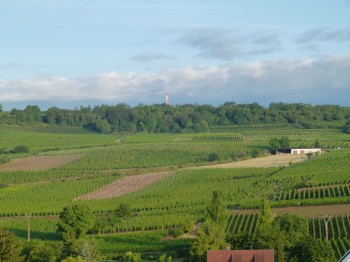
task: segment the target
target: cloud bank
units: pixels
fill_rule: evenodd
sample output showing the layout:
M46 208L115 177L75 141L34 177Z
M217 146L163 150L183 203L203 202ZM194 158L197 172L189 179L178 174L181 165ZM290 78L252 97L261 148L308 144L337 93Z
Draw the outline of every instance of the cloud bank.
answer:
M228 64L220 66L206 67L197 67L189 66L160 72L156 74L126 73L119 73L114 71L83 78L71 78L52 76L39 77L29 80L7 81L0 81L0 103L9 103L39 101L54 101L71 102L73 106L77 106L86 101L95 101L99 103L127 103L133 105L141 103L147 104L152 103L163 103L165 90L170 94L171 104L196 103L218 104L228 101L235 101L240 103L255 102L266 104L273 102L300 102L318 104L338 104L350 106L350 57L327 56L314 60L285 60L240 64Z

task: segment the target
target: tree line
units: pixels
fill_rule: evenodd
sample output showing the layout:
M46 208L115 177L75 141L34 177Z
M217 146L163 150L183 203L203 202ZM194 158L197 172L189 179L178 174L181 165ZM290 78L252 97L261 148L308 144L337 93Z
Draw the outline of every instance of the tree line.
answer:
M22 110L14 108L8 112L2 112L2 107L0 103L0 124L45 124L61 126L81 127L104 133L116 132L121 133L150 132L171 132L176 133L207 132L210 128L219 126L242 125L275 124L287 124L302 128L342 128L344 132L350 133L350 107L344 107L336 105L313 105L301 103L272 103L266 108L257 103L245 104L237 104L233 102L227 102L219 106L190 104L173 106L163 104L130 106L125 104L89 106L72 109L61 109L54 106L43 112L37 105L29 105Z

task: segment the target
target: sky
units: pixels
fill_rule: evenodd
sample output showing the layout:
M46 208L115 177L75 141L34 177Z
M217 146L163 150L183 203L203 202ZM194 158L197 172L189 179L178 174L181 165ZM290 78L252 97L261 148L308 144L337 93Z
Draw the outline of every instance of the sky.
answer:
M61 108L73 108L81 106L125 103L132 106L143 104L159 104L165 102L165 92L169 94L169 104L204 104L219 105L229 101L240 103L258 103L266 107L272 102L350 105L350 0L296 0L292 1L268 0L123 0L0 0L0 102L6 111L15 108L23 108L27 105L39 105L43 110L56 105Z

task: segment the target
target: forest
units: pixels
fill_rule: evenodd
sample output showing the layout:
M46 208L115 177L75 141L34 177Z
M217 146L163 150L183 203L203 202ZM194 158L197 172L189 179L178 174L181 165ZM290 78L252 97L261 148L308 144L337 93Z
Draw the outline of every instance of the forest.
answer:
M313 105L301 103L272 103L266 108L257 103L245 104L237 104L233 102L227 102L219 106L190 104L173 106L163 104L145 105L141 104L134 107L125 104L88 106L81 106L74 109L63 109L52 107L43 112L38 105L28 105L22 110L14 108L8 112L4 112L0 103L0 125L53 125L65 127L83 127L99 133L134 133L138 132L159 133L194 133L207 132L217 127L237 125L253 125L280 124L309 129L318 128L335 128L342 129L345 133L350 133L350 107L344 107L336 105Z

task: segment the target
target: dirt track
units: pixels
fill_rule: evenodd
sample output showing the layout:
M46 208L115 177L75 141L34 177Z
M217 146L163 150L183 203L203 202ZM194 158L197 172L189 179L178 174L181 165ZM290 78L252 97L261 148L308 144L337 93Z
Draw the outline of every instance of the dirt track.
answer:
M49 156L31 157L23 159L19 159L9 163L2 165L0 165L0 171L34 171L47 170L61 166L72 162L80 157L81 156L75 155L70 155L66 156Z
M236 168L255 167L270 167L287 166L291 163L294 163L301 162L307 159L307 155L298 155L284 154L281 154L277 155L271 155L263 157L249 159L235 162L220 164L204 166L198 167L201 168L233 168L238 167Z

